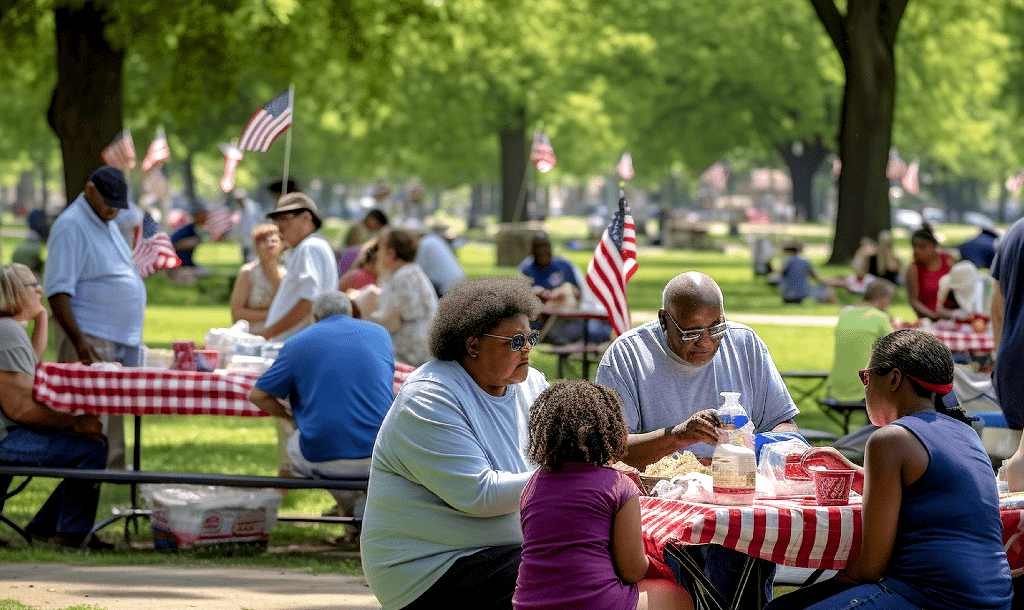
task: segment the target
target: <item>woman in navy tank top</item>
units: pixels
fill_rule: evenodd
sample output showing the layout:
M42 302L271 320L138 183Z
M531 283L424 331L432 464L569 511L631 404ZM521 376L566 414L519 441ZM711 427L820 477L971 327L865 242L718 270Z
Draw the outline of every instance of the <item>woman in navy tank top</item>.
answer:
M872 423L881 427L868 439L863 470L833 451L816 453L804 462L833 466L839 460L863 476L862 538L860 555L850 561L834 578L777 598L767 608L828 610L854 608L918 609L975 609L1010 610L1012 597L1010 571L1003 546L996 483L990 460L963 409L945 407L940 399L952 389L953 363L949 350L930 333L909 329L895 332L877 341L868 368L860 371L866 394L867 412Z

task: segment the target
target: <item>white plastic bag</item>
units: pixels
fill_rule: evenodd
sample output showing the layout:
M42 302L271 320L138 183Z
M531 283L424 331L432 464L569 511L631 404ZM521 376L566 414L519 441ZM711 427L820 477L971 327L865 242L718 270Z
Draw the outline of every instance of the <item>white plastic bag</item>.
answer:
M809 473L803 474L807 471L799 472L791 466L787 471L786 462L787 456L793 454L802 454L808 447L807 443L797 439L764 444L761 449L758 467L758 474L768 482L763 491L768 495L781 496L814 496L814 485ZM758 492L763 492L759 485Z

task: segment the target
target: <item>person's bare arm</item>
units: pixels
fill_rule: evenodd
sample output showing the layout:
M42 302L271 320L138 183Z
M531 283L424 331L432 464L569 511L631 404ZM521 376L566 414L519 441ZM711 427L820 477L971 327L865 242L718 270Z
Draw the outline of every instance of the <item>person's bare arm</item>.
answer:
M24 373L9 371L0 371L0 407L9 419L33 429L48 431L72 430L80 434L94 438L102 438L102 428L97 415L75 415L55 410L44 404L35 401L32 395L33 383L32 377Z
M104 360L85 338L78 326L71 309L70 295L66 293L56 293L49 297L49 303L55 319L64 331L75 348L79 361L85 365Z
M395 332L400 329L402 324L401 317L401 313L395 303L394 305L375 311L367 316L368 320L378 323L390 332Z
M909 304L920 317L928 318L934 320L939 319L940 315L936 311L925 306L920 300L920 290L918 274L916 265L909 265L906 276L906 284Z
M639 497L634 495L618 510L613 519L611 542L611 553L616 574L624 583L635 583L643 578L649 568L649 560L645 554L642 536Z
M852 561L837 575L837 579L847 582L860 583L876 582L885 575L895 543L902 497L903 481L903 471L908 461L908 452L914 451L909 432L892 426L878 430L868 439L865 450L865 466L866 480L862 506L862 542L860 555ZM920 451L925 452L925 448L918 443Z
M994 345L992 352L993 358L999 347L1004 319L1004 313L1005 303L999 280L993 280L993 293L990 308L990 315L992 326Z
M269 310L261 308L252 308L247 306L248 301L251 293L251 282L250 273L247 271L238 275L230 297L230 303L233 323L239 320L246 320L250 322L261 322L265 321Z
M645 433L629 434L627 441L627 454L621 460L629 465L642 470L648 465L657 461L663 457L695 443L717 443L718 439L717 429L719 422L714 409L708 409L694 414L684 422L672 428L665 428Z
M792 419L782 422L774 427L771 431L778 432L799 432L799 429L794 420Z
M31 343L38 359L42 359L46 349L48 340L48 313L44 308L40 307L40 309L33 318L33 331L31 337Z
M283 399L255 387L250 390L248 397L249 401L256 406L262 411L271 415L288 419L292 419L292 415L287 407L287 403Z
M286 314L277 322L263 331L262 336L268 339L272 339L278 335L301 323L310 315L312 308L312 302L305 299L300 299L298 303Z

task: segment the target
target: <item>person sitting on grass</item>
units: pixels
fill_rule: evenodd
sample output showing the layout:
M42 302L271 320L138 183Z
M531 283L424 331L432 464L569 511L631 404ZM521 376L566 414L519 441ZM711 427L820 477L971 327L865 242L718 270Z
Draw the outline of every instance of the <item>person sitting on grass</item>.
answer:
M584 380L567 380L554 383L537 398L530 410L528 458L540 465L524 489L520 501L520 515L524 541L522 559L512 606L515 610L540 609L601 608L609 610L690 609L694 606L685 589L670 579L646 578L650 565L640 533L640 490L632 479L609 465L624 456L629 432L622 414L621 400L615 391ZM571 572L574 584L567 586L566 577ZM568 523L576 525L567 531Z
M829 448L809 448L802 459L806 466L851 469L863 478L861 552L831 579L785 595L768 604L765 610L828 609L860 607L903 609L973 609L1010 610L1012 595L1010 571L1002 541L1003 532L992 465L964 410L944 406L941 397L952 389L954 364L950 351L932 333L906 328L887 335L876 344L868 367L859 372L865 388L867 412L872 423L881 427L868 438L863 469Z
M808 298L812 298L821 303L838 303L834 289L826 285L816 273L810 260L802 256L803 244L797 241L793 240L783 244L783 253L789 257L782 263L780 284L784 303L797 304ZM817 286L810 285L813 279Z
M47 313L41 302L43 291L27 267L9 265L0 267L0 463L10 465L90 469L103 469L107 461L107 445L98 416L85 414L74 415L56 410L34 400L32 391L40 341L44 349L47 330ZM51 541L62 547L81 547L93 525L99 498L99 484L89 481L63 480L24 529L34 540ZM93 536L87 548L108 551L114 546ZM35 323L31 340L22 325L30 319ZM6 493L11 480L10 476L0 479L0 492Z

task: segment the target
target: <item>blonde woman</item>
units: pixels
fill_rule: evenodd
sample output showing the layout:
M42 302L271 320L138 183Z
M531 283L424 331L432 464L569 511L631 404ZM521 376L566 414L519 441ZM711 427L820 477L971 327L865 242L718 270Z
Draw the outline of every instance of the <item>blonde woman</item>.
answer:
M277 263L284 248L278 228L275 224L260 224L252 230L253 243L259 260L246 263L241 266L230 298L232 321L248 320L250 334L260 334L264 329L270 305L285 273L285 268Z

